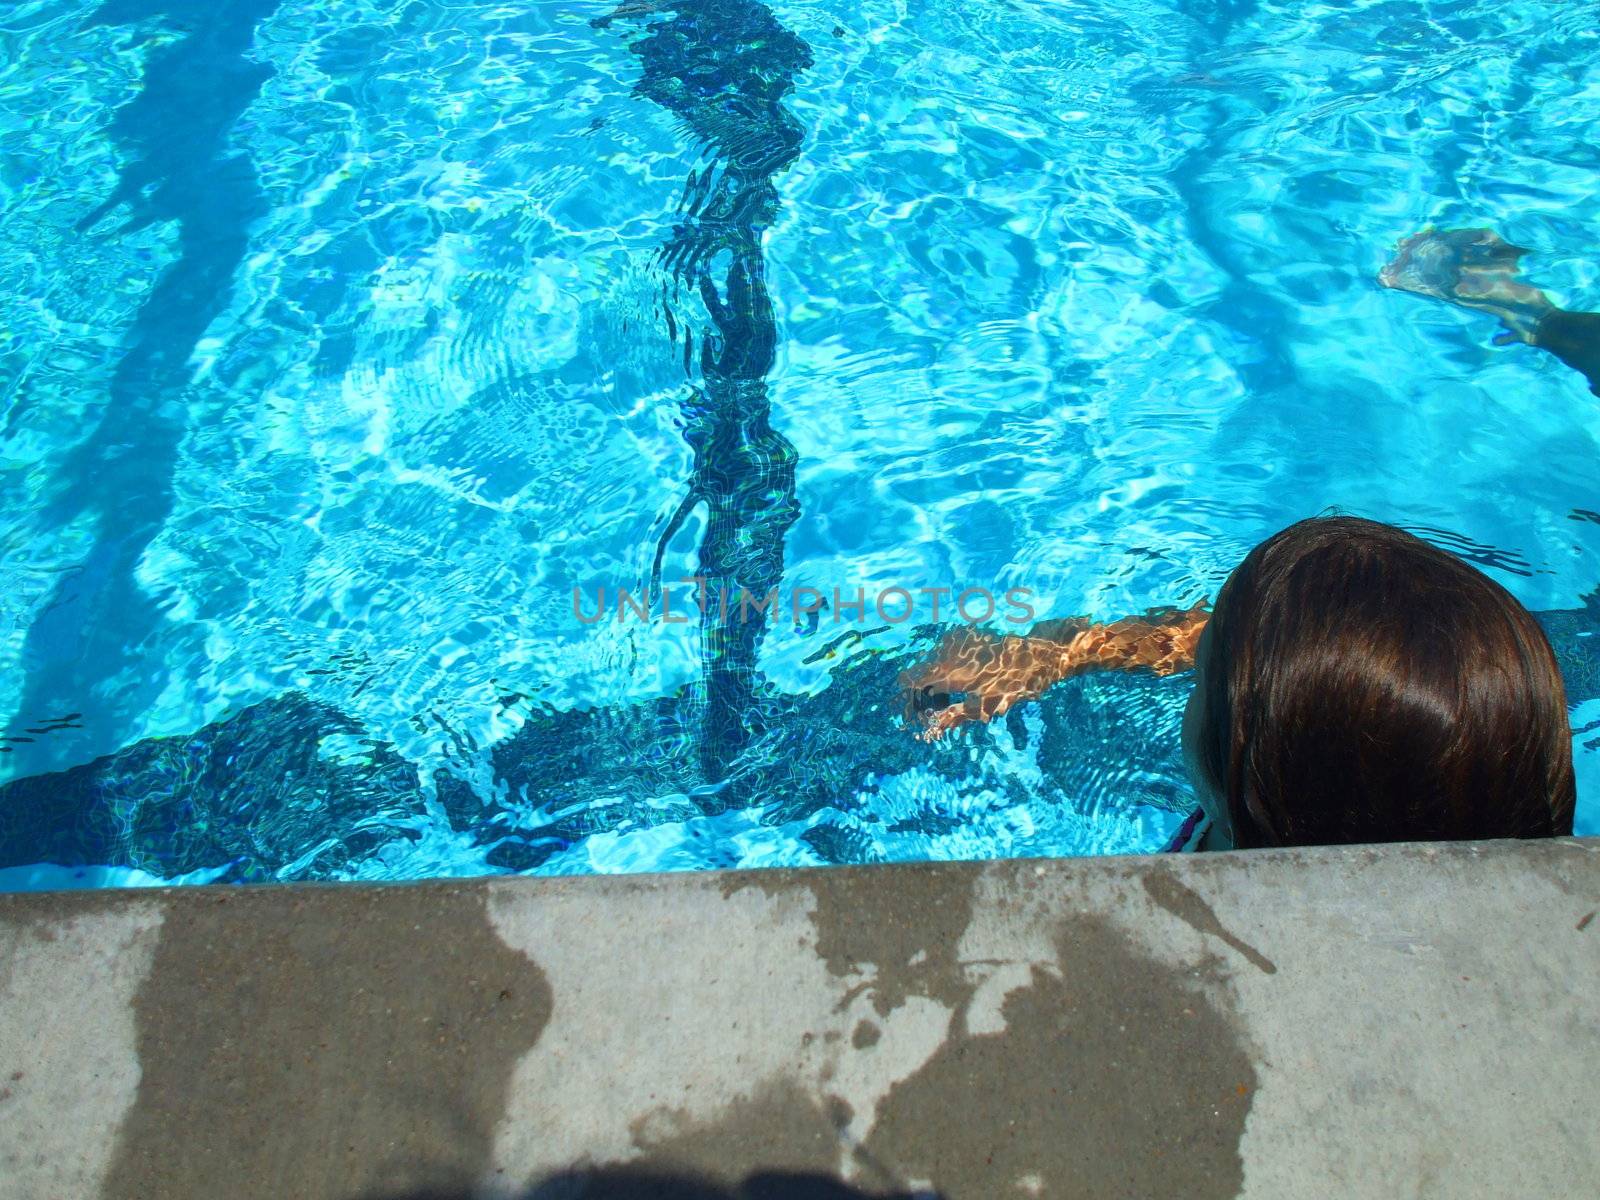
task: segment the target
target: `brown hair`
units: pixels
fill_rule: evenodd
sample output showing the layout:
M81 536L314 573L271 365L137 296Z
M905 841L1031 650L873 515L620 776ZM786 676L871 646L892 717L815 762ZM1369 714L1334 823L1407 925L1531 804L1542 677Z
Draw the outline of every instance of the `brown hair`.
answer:
M1564 690L1551 645L1533 618L1504 588L1457 558L1393 526L1349 517L1322 517L1296 523L1255 548L1232 574L1218 596L1199 661L1198 765L1232 817L1236 846L1253 846L1570 835L1576 790Z

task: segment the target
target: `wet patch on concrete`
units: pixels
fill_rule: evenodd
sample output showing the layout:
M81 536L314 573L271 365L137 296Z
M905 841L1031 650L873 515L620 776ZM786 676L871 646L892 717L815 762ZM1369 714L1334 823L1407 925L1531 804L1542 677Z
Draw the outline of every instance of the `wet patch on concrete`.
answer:
M890 1089L860 1153L898 1178L931 1184L948 1200L988 1200L999 1197L1095 1198L1169 1196L1206 1200L1237 1196L1244 1178L1239 1146L1256 1086L1256 1072L1236 1022L1188 973L1143 955L1110 921L1087 915L1069 919L1058 938L1060 973L1036 965L1030 984L1005 998L1003 1033L955 1033L922 1068Z
M1265 974L1275 974L1278 968L1271 960L1224 927L1211 905L1198 893L1180 881L1169 871L1152 869L1141 878L1146 892L1155 903L1199 932L1216 938L1239 953Z
M815 1097L788 1080L771 1080L761 1086L754 1094L733 1104L716 1119L697 1123L682 1120L679 1114L659 1111L645 1115L634 1123L635 1144L642 1157L634 1164L667 1171L680 1169L700 1172L720 1183L735 1183L756 1171L770 1170L835 1173L842 1159L841 1142L852 1115L848 1106Z
M352 1198L423 1191L467 1193L485 1171L515 1062L536 1043L550 1016L553 997L538 967L500 941L489 924L482 890L418 887L362 893L253 891L197 894L171 906L151 971L134 1000L140 1080L104 1190L106 1197Z
M833 976L858 979L879 1016L886 1016L912 996L926 996L953 1009L963 1003L971 992L959 955L959 944L972 919L977 870L952 866L921 865L898 869L893 888L877 886L870 872L828 873L812 885L816 903L810 917L816 933L815 949Z

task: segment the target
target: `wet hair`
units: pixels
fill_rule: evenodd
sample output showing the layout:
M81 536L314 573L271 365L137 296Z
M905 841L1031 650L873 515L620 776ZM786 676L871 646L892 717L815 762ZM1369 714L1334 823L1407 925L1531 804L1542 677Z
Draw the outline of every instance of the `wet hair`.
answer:
M1550 643L1534 619L1503 587L1452 555L1398 528L1350 517L1322 517L1296 523L1255 548L1221 588L1200 653L1196 766L1230 814L1238 847L1570 835L1576 797L1564 687Z

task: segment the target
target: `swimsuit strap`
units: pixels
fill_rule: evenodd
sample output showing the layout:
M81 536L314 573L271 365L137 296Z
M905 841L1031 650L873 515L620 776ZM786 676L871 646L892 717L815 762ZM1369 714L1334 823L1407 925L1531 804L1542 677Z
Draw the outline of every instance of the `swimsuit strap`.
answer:
M1203 809L1195 809L1185 820L1173 837L1163 849L1162 853L1175 853L1192 851L1197 847L1203 835L1206 818Z

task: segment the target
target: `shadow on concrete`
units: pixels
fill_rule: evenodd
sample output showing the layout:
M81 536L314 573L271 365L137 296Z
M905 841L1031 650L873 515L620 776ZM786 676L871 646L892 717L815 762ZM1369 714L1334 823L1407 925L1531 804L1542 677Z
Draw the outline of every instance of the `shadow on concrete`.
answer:
M810 1173L756 1172L739 1184L726 1184L691 1175L673 1174L647 1168L617 1167L565 1172L548 1178L521 1196L521 1200L942 1200L934 1191L889 1194L863 1191L830 1176ZM381 1200L472 1200L470 1192L447 1190L420 1192Z

